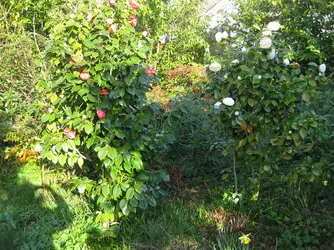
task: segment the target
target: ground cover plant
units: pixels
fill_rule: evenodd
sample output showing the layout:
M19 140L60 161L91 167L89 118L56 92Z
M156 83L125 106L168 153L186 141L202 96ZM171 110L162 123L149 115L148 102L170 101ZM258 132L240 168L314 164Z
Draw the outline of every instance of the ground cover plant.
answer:
M233 2L238 11L223 15L218 27L209 28L202 1L188 0L165 1L161 0L49 1L44 0L15 2L8 0L0 4L0 56L1 60L0 97L0 249L239 249L333 249L334 205L333 193L334 93L332 55L333 48L332 3L328 1L314 1L240 0Z

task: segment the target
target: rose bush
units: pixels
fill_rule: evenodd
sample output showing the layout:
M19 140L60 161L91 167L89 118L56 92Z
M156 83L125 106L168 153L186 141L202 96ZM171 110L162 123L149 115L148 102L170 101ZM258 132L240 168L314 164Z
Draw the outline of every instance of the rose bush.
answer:
M161 180L168 180L168 175L163 171L150 174L145 172L141 152L150 142L148 135L150 121L153 114L152 108L146 104L145 94L151 81L155 78L155 71L145 63L150 47L150 40L142 37L142 31L135 29L137 20L134 12L138 9L135 1L119 1L107 1L103 6L95 6L90 10L86 2L80 5L77 12L55 26L50 35L53 44L48 51L47 58L52 66L50 80L40 84L40 89L49 99L47 106L51 111L42 117L45 127L41 143L43 147L41 157L50 161L55 165L76 174L68 176L80 193L85 193L97 203L98 218L106 227L119 216L126 215L140 208L144 209L156 205L156 200L163 192L158 185ZM118 28L110 32L110 25ZM148 75L144 70L151 70Z

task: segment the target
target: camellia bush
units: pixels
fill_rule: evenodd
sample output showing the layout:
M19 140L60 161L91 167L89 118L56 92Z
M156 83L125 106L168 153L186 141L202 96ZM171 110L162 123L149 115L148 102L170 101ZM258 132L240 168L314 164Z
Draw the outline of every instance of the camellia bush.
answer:
M150 41L136 27L139 21L136 16L141 7L135 0L110 0L102 3L97 1L97 5L85 1L80 7L63 22L57 23L51 34L52 46L48 49L47 57L51 65L51 79L40 84L40 88L48 99L48 105L42 118L45 128L41 142L42 148L41 157L52 162L54 168L61 168L67 171L69 179L73 182L79 193L85 193L94 200L98 211L98 218L106 227L119 217L134 212L139 208L145 209L149 206L155 206L157 198L164 193L158 185L162 180L168 181L169 176L163 171L150 173L145 172L141 153L150 142L149 131L149 123L155 111L146 104L145 94L148 90L150 82L155 78L156 70L145 62L150 48Z
M259 27L256 32L240 28L238 35L232 38L228 35L218 40L224 52L224 57L208 65L211 73L215 99L219 101L214 106L219 116L219 121L226 125L230 137L234 139L233 150L237 159L247 159L243 163L250 168L243 168L243 172L248 173L253 189L253 199L257 199L264 176L269 176L273 179L277 178L292 185L300 182L312 182L321 181L325 184L330 175L330 168L324 154L314 154L318 149L318 143L328 140L329 134L325 124L326 118L319 115L313 105L320 93L320 89L329 84L326 75L326 65L322 62L310 62L306 64L295 60L291 47L286 47L281 44L280 23L274 21L263 27ZM234 172L236 191L238 186L236 172L236 163L234 163Z

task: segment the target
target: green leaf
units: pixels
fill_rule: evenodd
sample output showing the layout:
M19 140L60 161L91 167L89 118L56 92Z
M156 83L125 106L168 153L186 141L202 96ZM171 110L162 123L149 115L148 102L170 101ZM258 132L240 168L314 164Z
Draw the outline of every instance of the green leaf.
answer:
M299 135L303 138L301 139L305 139L307 135L307 130L303 128L303 130L302 128L299 132Z
M129 202L131 206L136 207L134 208L138 207L138 203L139 203L137 199L133 198L129 201Z
M96 47L94 43L93 43L89 40L85 40L83 43L86 47L91 48L95 48Z
M256 101L254 99L250 98L248 100L248 104L252 107L255 105Z
M91 123L86 123L88 124L85 124L84 128L86 133L89 134L92 132L94 127L93 126Z
M310 96L309 93L305 92L303 92L302 95L302 99L307 102L311 101L310 100Z
M86 184L84 183L80 183L77 187L79 193L84 193L84 192L86 189Z
M155 207L157 203L156 202L155 198L153 197L148 197L147 199L150 206Z
M61 154L60 156L59 154L58 161L61 166L64 166L66 162L67 158L67 156L63 154Z
M133 189L132 187L128 189L126 193L126 199L128 200L132 199L132 198L134 195L134 187Z
M163 180L167 182L168 181L170 180L168 173L164 170L161 170L159 174L159 175Z
M148 205L147 199L143 199L139 201L139 206L141 209L145 209L149 206Z
M119 204L120 207L124 215L125 214L127 213L126 209L127 211L128 203L126 199L122 199Z
M41 121L43 123L47 122L48 120L49 122L50 114L46 114L42 116Z
M115 163L118 167L119 166L122 164L123 159L121 154L117 154L116 158L115 159Z
M107 155L110 159L114 160L116 158L117 154L117 150L114 148L108 147L107 151Z
M98 157L101 161L102 160L106 157L107 153L107 151L105 147L104 148L100 148L98 152Z
M83 157L82 159L81 156L78 160L78 164L81 169L84 163Z
M116 200L122 193L122 192L121 188L119 184L118 184L114 186L113 189L113 195Z
M106 185L105 184L102 188L102 194L106 197L109 195L110 191L109 187Z

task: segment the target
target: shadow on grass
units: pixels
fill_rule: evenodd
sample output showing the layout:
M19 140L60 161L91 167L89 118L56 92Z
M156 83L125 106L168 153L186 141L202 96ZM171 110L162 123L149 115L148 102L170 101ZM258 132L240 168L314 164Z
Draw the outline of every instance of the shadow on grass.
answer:
M3 173L0 177L1 181L4 187L0 202L0 250L23 249L32 249L36 250L41 249L55 249L53 241L53 234L65 229L71 225L71 215L68 206L63 198L54 190L47 186L43 189L41 186L41 180L39 168L36 166L27 164L6 177Z

